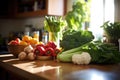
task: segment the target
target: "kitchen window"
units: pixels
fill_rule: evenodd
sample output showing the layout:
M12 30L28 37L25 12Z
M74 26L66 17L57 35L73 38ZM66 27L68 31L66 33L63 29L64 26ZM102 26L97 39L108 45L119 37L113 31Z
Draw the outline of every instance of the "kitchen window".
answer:
M93 33L95 37L95 39L101 39L103 34L103 30L99 27L103 25L103 23L107 21L114 22L114 11L115 13L114 8L114 0L91 0L91 14L90 18L91 16L89 31L90 29Z

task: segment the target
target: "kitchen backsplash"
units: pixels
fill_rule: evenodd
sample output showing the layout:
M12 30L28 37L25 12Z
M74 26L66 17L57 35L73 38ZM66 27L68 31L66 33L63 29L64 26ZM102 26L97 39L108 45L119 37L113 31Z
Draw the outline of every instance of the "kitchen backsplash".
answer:
M33 25L33 27L39 28L43 28L44 24L43 21L44 23L44 17L39 17L41 18L36 18L22 19L0 19L0 33L3 37L7 37L10 32L18 32L23 31L24 32L26 24L27 25Z

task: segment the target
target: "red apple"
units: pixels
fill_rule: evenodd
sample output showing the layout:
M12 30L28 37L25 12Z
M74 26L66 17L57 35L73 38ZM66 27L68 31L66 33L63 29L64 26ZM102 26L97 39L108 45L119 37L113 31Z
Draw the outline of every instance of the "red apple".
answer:
M19 43L15 40L13 40L9 42L8 45L18 45Z
M17 41L19 44L21 40L19 39L21 38L16 38L15 41Z

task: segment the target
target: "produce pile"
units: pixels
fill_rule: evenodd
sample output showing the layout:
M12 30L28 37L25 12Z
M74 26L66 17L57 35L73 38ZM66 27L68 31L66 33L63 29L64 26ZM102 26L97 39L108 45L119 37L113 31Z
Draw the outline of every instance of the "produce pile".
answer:
M45 44L37 39L37 38L33 36L33 37L24 35L21 41L19 38L17 38L9 42L8 45L27 45L27 47L25 47L23 51L20 52L18 56L19 60L27 60L25 59L33 60L37 59L38 56L46 56L51 57L55 59L57 59L58 62L67 62L77 64L91 64L89 63L96 64L110 64L119 63L120 61L120 53L115 45L111 43L107 43L99 41L94 41L94 36L91 31L85 30L83 30L79 27L76 28L78 29L71 28L71 27L66 30L64 30L66 25L64 19L63 21L61 17L56 18L58 17L48 16L50 17L46 17L45 20L44 25L45 23L45 29L49 32L51 32L55 34L54 37L58 38L59 37L55 35L59 32L61 32L60 37L61 35L60 42L60 47L62 48L58 48L55 42L55 40L51 41L50 41L46 44ZM68 22L67 24L69 24Z
M57 60L60 62L70 62L76 64L91 64L89 63L96 64L108 64L119 63L120 61L120 53L115 45L111 43L104 43L100 41L94 41L94 36L91 31L88 31L88 29L83 30L84 27L81 25L88 21L89 22L90 15L89 12L89 5L90 0L89 0L86 2L82 0L77 0L72 7L72 10L68 12L65 16L65 17L67 24L67 31L66 29L63 33L63 37L60 43L60 45L63 49L63 51L57 55ZM110 27L106 22L103 26L103 27L106 31L106 26L108 27L107 32L108 30L111 34L111 30L113 29L113 27ZM117 28L118 29L119 28L118 25L115 24ZM113 26L113 24L109 24L112 26ZM115 32L113 33L116 33L116 29ZM89 27L89 26L90 25L86 26ZM112 29L110 30L108 29ZM113 35L112 33L111 35ZM119 30L118 31L119 33Z
M89 42L79 47L70 49L62 52L63 53L61 53L57 55L57 59L62 62L72 62L76 64L87 64L91 63L100 64L104 64L119 63L120 61L120 52L118 51L116 46L110 43L103 43L99 41L93 41Z
M46 44L43 43L37 44L34 48L30 45L29 45L23 49L25 50L23 51L21 51L18 56L18 57L20 60L24 60L28 59L29 60L33 60L38 59L39 55L41 57L50 57L54 59L55 59L57 55L61 50L62 49L57 48L55 44L53 43L55 42L49 42Z
M67 37L69 35L69 37L71 36L72 37L73 36L73 34L76 34L77 37L76 37L77 40L80 40L78 41L79 45L76 48L74 44L76 44L76 43L72 43L72 42L70 42L71 40L70 39L72 39L72 38L69 38L69 40L67 40L68 41L69 45L63 44L67 46L64 47L64 46L62 48L57 48L57 45L54 42L50 41L47 44L44 44L43 42L39 42L38 40L36 43L33 45L33 41L32 44L30 42L32 41L29 41L30 39L28 37L25 36L22 38L22 40L19 39L19 38L17 38L16 39L9 42L8 45L27 45L27 47L24 48L24 50L19 53L18 58L19 58L19 60L34 60L37 59L37 56L49 56L52 57L52 59L57 59L57 61L59 61L59 62L70 62L70 63L74 63L74 64L90 64L91 62L92 64L111 64L111 63L113 64L113 63L119 63L120 62L120 52L118 51L118 48L114 44L111 43L104 43L100 41L93 41L93 36L92 33L91 33L88 35L88 33L86 33L86 31L84 32L83 30L82 33L85 33L83 38L81 38L81 35L79 35L80 34L80 31L76 31L75 32L73 31L73 33L70 34L67 34ZM68 48L67 49L65 47L67 47L68 46L69 47L69 45L74 45L74 47L73 48L69 48L69 49ZM65 38L66 34L63 39L64 42L67 39ZM87 40L87 36L88 36L88 40ZM66 39L64 40L64 38ZM84 39L82 40L82 39ZM89 31L88 31L89 32ZM76 33L77 33L77 34ZM79 34L78 33L79 33ZM86 35L86 36L85 36ZM84 38L85 37L85 38ZM74 39L75 39L75 38ZM86 40L85 40L86 39ZM81 42L80 41L81 41ZM80 43L79 43L80 42ZM65 49L64 49L65 48Z
M39 44L39 41L37 37L35 36L32 37L27 35L25 35L21 38L23 39L21 41L20 38L16 38L15 40L11 40L8 44L9 45L30 45L28 44L32 45Z
M21 40L18 38L14 39L16 40L12 40L7 44L10 45L17 45L15 46L20 45L26 45L26 46L23 51L22 50L19 54L18 52L18 56L19 60L33 60L37 59L38 56L50 57L54 59L55 57L56 59L57 54L62 51L61 50L60 48L57 48L57 46L54 42L50 41L46 44L42 43L44 42L38 41L35 37L34 39L30 36L25 35L25 36L22 37L22 40Z

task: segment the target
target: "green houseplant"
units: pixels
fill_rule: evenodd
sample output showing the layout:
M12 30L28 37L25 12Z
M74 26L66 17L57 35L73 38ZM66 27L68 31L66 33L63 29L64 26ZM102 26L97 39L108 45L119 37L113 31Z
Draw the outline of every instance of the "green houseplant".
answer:
M108 42L113 43L118 46L118 40L120 37L120 22L115 22L113 23L108 21L106 22L101 26L103 29L105 33L105 37L106 37Z
M72 10L68 12L65 16L66 22L67 20L68 28L66 29L70 29L71 31L71 29L76 30L81 30L82 26L85 22L89 22L90 20L90 4L91 0L75 0L73 6L72 5Z

